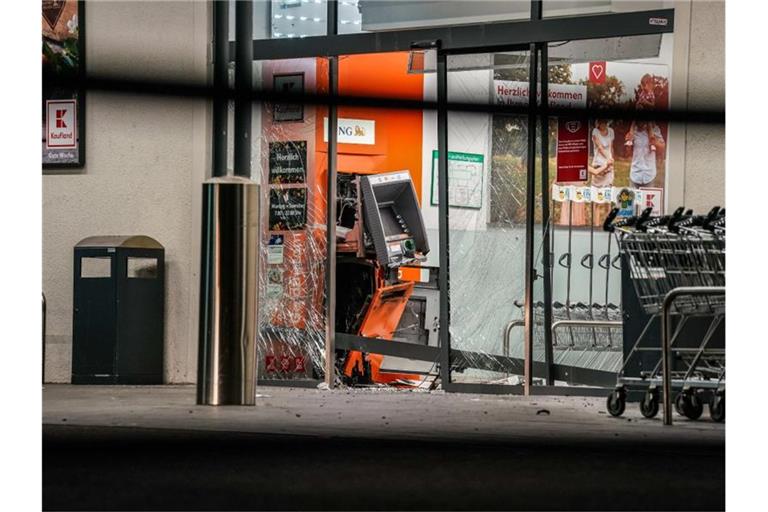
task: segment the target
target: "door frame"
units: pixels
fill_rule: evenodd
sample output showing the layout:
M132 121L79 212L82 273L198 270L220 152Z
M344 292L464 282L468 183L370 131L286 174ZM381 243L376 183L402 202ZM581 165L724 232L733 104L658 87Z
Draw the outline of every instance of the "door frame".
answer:
M494 358L511 367L523 364L524 386L502 386L490 384L463 384L450 382L451 364L469 353L451 348L450 325L450 250L448 236L448 114L450 109L465 110L473 106L451 104L447 97L447 57L454 54L485 53L529 49L531 57L528 90L535 90L539 81L543 97L547 98L548 80L548 44L554 42L674 33L674 8L553 18L542 18L542 0L531 0L531 18L526 20L338 35L336 23L338 6L336 0L328 0L327 35L294 39L253 40L253 60L265 60L325 57L330 59L329 94L321 100L329 106L329 153L327 193L335 196L336 166L335 136L338 121L337 106L351 100L338 95L338 57L342 55L383 53L421 49L437 49L437 105L431 102L410 102L409 108L438 109L438 168L440 282L440 348L419 356L440 362L442 387L447 391L464 392L527 394L573 394L574 389L553 387L554 381L579 370L600 386L605 384L608 372L556 365L553 361L551 330L551 272L544 271L544 324L545 362L533 361L533 285L538 276L535 270L534 240L536 133L539 126L547 126L549 111L545 101L537 107L535 94L529 95L529 106L522 110L489 105L486 111L525 113L528 117L528 174L527 179L525 272L525 357L523 361L513 358ZM335 303L335 222L334 201L329 201L327 216L327 250L325 279L326 303L326 382L333 386L333 377L328 370L335 368L335 348L358 349L368 346L392 355L413 353L411 344L388 341L386 348L380 341L335 333L333 318ZM548 219L548 159L542 159L542 236L544 269L550 265ZM392 106L392 101L357 97L351 101L372 106ZM534 373L544 375L547 385L532 387ZM548 152L548 130L542 130L542 153ZM233 41L229 46L229 60L234 62L235 46ZM581 394L590 394L601 388L581 388Z

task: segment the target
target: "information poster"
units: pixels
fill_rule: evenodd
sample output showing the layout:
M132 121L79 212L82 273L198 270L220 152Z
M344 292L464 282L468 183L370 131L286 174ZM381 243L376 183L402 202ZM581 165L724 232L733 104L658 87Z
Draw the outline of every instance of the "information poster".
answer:
M282 264L284 261L284 235L271 235L268 243L267 252L267 264Z
M452 207L475 209L482 209L484 158L483 154L474 154L448 151L448 162L449 204ZM435 149L432 154L431 205L438 205L438 153Z
M274 231L297 230L305 229L307 218L307 193L306 188L290 188L280 189L274 188L270 190L269 215L269 220L270 230Z
M283 295L284 287L284 270L278 267L268 268L267 291L267 298L278 298Z
M76 87L77 80L82 78L84 47L80 29L85 4L76 0L42 0L42 70L43 74L42 137L42 163L45 168L62 167L81 167L84 163L83 132L84 124L82 112L83 98L83 91Z
M269 180L270 184L294 184L306 182L307 166L307 141L289 141L285 142L269 142Z
M588 122L576 119L558 118L557 157L557 182L567 182L586 181L588 177L587 169L589 154L588 131L589 126Z

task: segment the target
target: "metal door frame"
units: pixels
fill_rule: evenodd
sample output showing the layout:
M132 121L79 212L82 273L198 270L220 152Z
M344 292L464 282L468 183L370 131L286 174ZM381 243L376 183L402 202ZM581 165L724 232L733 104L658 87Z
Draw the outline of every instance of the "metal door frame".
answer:
M326 382L333 386L333 377L328 370L335 367L335 349L375 348L381 353L440 361L441 386L447 391L521 394L572 394L575 390L553 386L554 380L580 371L596 382L604 382L610 372L555 365L552 358L551 320L551 273L544 271L545 363L533 361L533 283L536 278L534 254L535 173L536 133L539 125L547 126L549 109L545 101L537 107L535 94L529 94L529 104L525 112L528 117L528 171L527 182L525 272L525 359L493 358L512 368L523 365L525 387L500 385L451 383L450 364L465 353L450 346L450 252L448 236L448 138L447 113L453 106L457 111L472 108L467 105L452 105L447 98L447 55L457 54L501 52L527 47L531 53L529 92L540 85L543 99L547 97L548 81L548 44L552 42L674 33L674 9L664 9L543 19L542 0L531 0L531 16L528 20L338 35L336 25L338 9L337 0L328 0L327 35L293 39L253 40L253 60L267 60L324 57L329 58L329 153L327 193L335 196L336 165L335 140L338 118L337 106L346 100L338 94L338 57L342 55L384 53L417 49L437 49L438 172L440 281L440 348L415 354L412 344L370 339L336 333L332 321L335 308L335 274L332 270L325 273L326 308ZM335 268L335 201L328 201L326 266L329 270ZM545 209L542 224L543 263L550 265L548 219L549 212ZM542 160L542 205L548 205L548 160ZM354 98L354 103L372 106L394 106L392 101L369 98ZM433 102L408 102L408 108L435 109ZM532 386L533 374L544 374L547 386ZM542 156L548 152L548 129L542 131ZM602 393L602 388L580 388L580 394ZM228 60L233 61L235 43L229 43ZM489 106L486 110L503 112L511 109Z

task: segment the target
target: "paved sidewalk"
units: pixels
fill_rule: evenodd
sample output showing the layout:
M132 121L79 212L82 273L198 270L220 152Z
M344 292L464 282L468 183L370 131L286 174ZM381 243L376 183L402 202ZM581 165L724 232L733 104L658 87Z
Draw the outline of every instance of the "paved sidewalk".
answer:
M700 420L694 422L676 415L673 427L664 427L660 419L648 420L640 415L637 404L629 404L623 418L613 418L606 413L604 398L560 397L534 397L417 392L385 389L326 390L272 387L260 387L256 407L212 407L195 405L195 386L90 386L46 385L44 392L43 422L50 424L160 428L350 437L492 440L526 439L589 440L609 441L615 439L724 443L725 425L711 422L706 411Z
M725 502L725 426L706 419L694 422L679 418L672 428L641 418L635 404L621 420L605 415L603 399L471 395L383 390L327 391L312 389L263 388L256 407L197 407L193 386L119 387L48 385L44 389L43 464L43 501L45 510L723 510Z

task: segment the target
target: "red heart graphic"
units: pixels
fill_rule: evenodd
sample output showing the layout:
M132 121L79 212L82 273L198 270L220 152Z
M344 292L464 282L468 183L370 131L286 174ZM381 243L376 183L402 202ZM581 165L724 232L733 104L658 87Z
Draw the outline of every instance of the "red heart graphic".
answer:
M601 84L605 82L606 78L606 62L602 61L596 62L590 62L589 67L589 82L596 84Z

